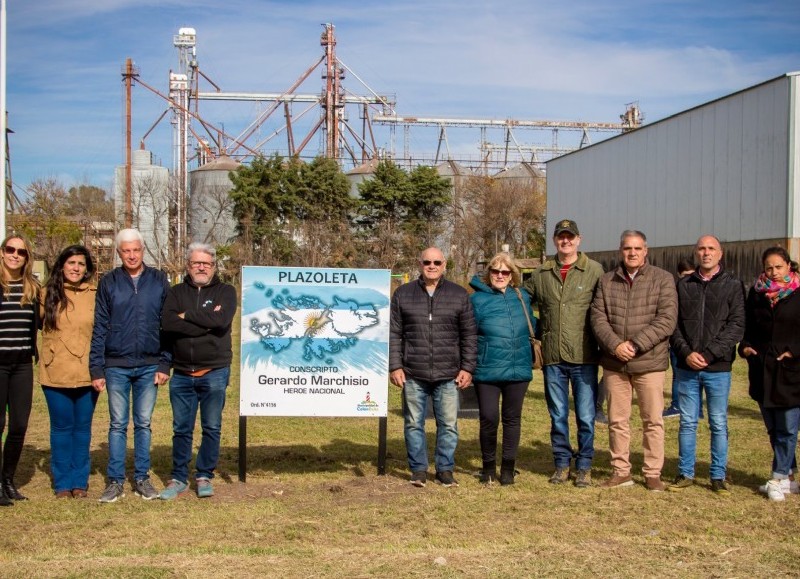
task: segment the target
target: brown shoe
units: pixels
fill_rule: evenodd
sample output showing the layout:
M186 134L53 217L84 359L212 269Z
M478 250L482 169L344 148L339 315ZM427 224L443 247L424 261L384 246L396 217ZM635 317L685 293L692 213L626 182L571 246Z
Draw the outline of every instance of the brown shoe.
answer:
M611 478L601 484L600 487L608 489L613 488L618 488L631 486L634 484L632 478L630 474L626 475L619 475L615 473Z
M661 480L660 476L656 476L652 477L645 477L645 485L648 491L661 492L666 491L667 485Z
M88 493L86 489L76 488L71 491L72 497L78 499L82 498L86 498L88 497Z
M66 498L72 498L72 492L68 490L63 490L65 491L58 491L55 496L59 499Z

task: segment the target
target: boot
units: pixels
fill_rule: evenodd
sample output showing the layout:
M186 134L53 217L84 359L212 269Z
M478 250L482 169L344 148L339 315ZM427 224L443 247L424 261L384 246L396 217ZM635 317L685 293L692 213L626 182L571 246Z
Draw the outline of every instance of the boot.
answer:
M6 494L4 488L0 487L0 506L13 506L13 502Z
M504 486L514 484L514 479L517 472L515 469L515 460L511 460L503 459L501 464L500 479L500 484Z
M17 501L24 500L28 498L21 494L15 486L12 478L3 478L2 483L2 489L4 494L10 499L17 500Z
M497 478L496 461L484 461L483 464L483 468L480 475L479 482L485 484L490 484L496 482Z

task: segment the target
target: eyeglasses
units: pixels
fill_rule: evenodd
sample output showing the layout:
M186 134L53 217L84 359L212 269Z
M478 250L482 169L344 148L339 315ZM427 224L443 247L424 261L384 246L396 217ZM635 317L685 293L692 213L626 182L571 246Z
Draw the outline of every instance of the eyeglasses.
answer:
M507 277L511 275L513 273L509 270L502 270L491 268L489 270L490 274L497 276Z
M199 261L190 261L189 264L191 267L199 269L202 267L205 268L211 268L215 265L211 262Z
M437 267L441 266L444 262L441 260L421 260L422 265L426 266L430 266L432 264Z
M4 253L7 255L11 255L16 254L23 258L28 258L28 251L24 248L18 248L11 246L6 245L4 248Z

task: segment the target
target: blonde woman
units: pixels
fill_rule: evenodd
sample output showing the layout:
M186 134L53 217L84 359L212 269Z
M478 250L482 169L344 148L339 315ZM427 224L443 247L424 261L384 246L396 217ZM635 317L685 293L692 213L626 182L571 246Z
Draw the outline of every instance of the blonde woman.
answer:
M32 272L32 250L27 241L18 235L11 235L2 242L2 264L0 274L0 288L2 295L0 306L0 434L4 431L6 423L6 408L8 415L8 429L5 442L0 453L0 506L12 506L14 500L27 500L15 486L14 478L22 450L32 405L33 373L32 359L36 356L36 335L38 323L38 301L39 285Z
M497 480L497 432L502 418L503 430L500 485L514 484L516 456L521 434L521 418L524 399L532 374L532 357L527 318L535 330L537 321L530 307L530 295L524 290L520 290L520 272L508 254L500 253L491 259L484 274L474 276L469 285L476 291L471 297L478 333L478 363L473 378L479 403L480 437L483 466L480 481L487 485Z

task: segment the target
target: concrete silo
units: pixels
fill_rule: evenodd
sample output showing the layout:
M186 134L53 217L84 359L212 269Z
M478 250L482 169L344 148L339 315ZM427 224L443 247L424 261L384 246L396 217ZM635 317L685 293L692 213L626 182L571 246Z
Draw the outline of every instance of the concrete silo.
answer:
M153 164L153 154L149 151L141 149L132 151L131 188L132 227L140 231L145 241L145 263L151 266L160 267L170 259L169 211L170 207L169 196L169 172L167 168ZM118 223L123 224L125 220L126 167L122 165L115 168L114 197Z
M230 243L236 233L236 222L233 216L233 203L229 194L233 186L229 178L229 172L237 170L242 164L226 155L215 159L190 173L189 222L189 236L192 241L208 243L216 246Z

